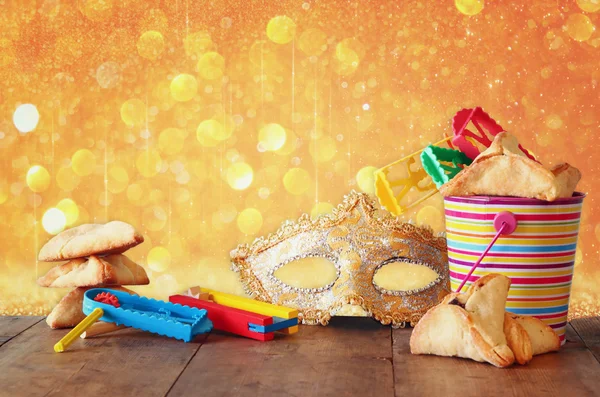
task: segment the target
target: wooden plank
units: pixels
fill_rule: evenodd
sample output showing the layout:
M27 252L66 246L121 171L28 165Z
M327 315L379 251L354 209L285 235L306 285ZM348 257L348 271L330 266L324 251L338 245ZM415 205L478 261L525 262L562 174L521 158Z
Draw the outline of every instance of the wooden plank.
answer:
M0 351L0 384L4 393L14 396L79 395L123 395L164 396L198 349L205 337L198 337L195 342L188 343L131 329L124 330L88 339L79 339L64 353L54 353L53 346L69 330L52 330L44 323L38 323L4 345Z
M11 340L0 348L0 394L15 396L73 395L114 395L174 396L200 394L214 396L235 394L244 396L279 395L304 396L319 395L369 395L386 396L397 395L494 396L563 395L592 396L600 389L600 363L596 360L600 347L600 318L574 320L567 330L567 343L560 352L535 357L530 365L499 369L490 365L462 359L431 356L412 356L409 351L410 329L392 330L369 319L334 318L329 326L301 326L299 335L279 336L272 342L259 342L222 333L211 334L201 348L202 338L190 344L134 330L125 330L86 340L79 340L65 353L57 354L52 351L53 344L65 334L68 330L51 330L38 318L0 318L0 332L7 334L1 340Z
M22 332L39 322L43 320L44 317L38 316L0 316L0 346L7 342Z
M600 363L600 317L593 317L591 318L583 318L572 320L571 324L583 341L583 342L588 348Z
M410 354L409 340L412 329L395 330L393 334L394 368L395 389L397 396L416 395L473 396L529 396L533 395L562 396L568 395L587 396L595 396L600 388L600 365L586 347L573 329L569 326L567 330L567 342L558 353L551 353L535 357L526 367L517 365L504 369L499 369L485 363L479 363L465 359Z
M61 330L52 331L44 322L40 322L14 338L0 348L0 383L6 395L25 396L42 396L68 378L83 366L88 358L98 350L92 348L106 342L102 340L91 341L85 350L81 344L73 345L71 350L61 354L53 353L53 344L67 333Z
M292 396L369 395L384 397L393 395L393 377L390 328L381 325L371 319L357 318L333 318L329 326L301 326L298 334L288 336L278 335L272 342L260 342L222 333L212 333L177 381L167 396L205 395L210 396L266 396L281 395Z

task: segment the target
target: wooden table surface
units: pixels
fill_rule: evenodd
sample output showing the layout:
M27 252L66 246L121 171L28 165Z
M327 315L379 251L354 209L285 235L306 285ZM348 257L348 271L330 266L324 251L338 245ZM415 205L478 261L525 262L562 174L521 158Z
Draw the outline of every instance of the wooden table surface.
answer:
M301 326L299 334L277 337L274 341L264 343L216 332L187 343L130 329L75 342L65 353L53 353L53 346L68 330L50 330L41 317L0 317L0 396L145 396L284 396L437 396L585 396L600 395L600 317L574 320L569 326L566 345L558 352L535 357L529 365L502 369L464 359L411 355L409 351L410 329L392 329L365 318L334 318L329 326Z

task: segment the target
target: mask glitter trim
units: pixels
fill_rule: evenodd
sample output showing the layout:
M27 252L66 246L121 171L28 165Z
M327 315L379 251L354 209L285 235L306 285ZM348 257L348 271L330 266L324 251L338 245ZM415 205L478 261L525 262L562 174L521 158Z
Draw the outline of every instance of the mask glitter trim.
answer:
M407 322L414 326L428 309L434 306L450 291L446 239L434 236L430 228L402 222L385 211L377 211L373 202L366 194L351 192L331 214L311 220L308 214L302 215L297 222L285 221L278 231L265 237L257 238L251 245L243 244L231 252L233 270L238 272L247 294L259 300L298 309L300 318L304 324L325 324L346 304L360 305L368 314L383 324L402 328ZM438 279L427 286L414 291L404 291L400 294L390 291L385 293L376 288L373 282L374 273L384 262L399 258L410 263L428 266L438 274ZM272 275L276 269L295 258L314 256L330 259L334 264L340 275L331 285L315 289L293 288Z

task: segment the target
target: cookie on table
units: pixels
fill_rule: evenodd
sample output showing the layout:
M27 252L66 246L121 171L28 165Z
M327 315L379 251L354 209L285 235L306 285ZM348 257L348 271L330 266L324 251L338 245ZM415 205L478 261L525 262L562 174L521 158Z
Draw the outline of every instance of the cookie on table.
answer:
M53 329L67 328L74 327L86 317L82 310L83 301L84 297L84 293L93 287L80 287L74 289L64 296L47 317L45 322ZM114 286L109 289L126 292L133 295L137 295L135 292L123 287L118 286Z
M551 327L541 320L535 317L518 315L511 313L506 314L509 320L519 325L525 332L531 344L531 352L532 356L538 355L554 351L558 351L560 347L560 338Z
M504 330L505 305L510 285L510 278L495 274L490 274L479 279L472 284L466 293L451 293L444 298L441 303L428 311L414 328L410 340L411 354L432 354L442 356L454 356L466 358L481 362L487 362L498 367L507 367L514 363L516 357L508 345Z
M505 312L505 306L510 284L510 278L499 274L488 274L475 281L465 293L451 293L444 298L441 303L429 310L415 327L410 339L411 354L431 354L441 356L456 356L489 363L502 368L506 367L515 362L525 365L536 355L558 350L560 346L559 338L552 328L537 318Z

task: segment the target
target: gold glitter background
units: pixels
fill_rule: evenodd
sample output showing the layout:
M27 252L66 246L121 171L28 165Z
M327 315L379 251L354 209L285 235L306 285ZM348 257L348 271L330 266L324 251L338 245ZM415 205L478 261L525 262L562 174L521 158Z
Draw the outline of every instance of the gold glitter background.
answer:
M236 245L275 230L283 220L329 211L351 189L372 192L372 171L443 137L456 110L480 105L547 164L568 161L584 172L578 189L587 193L578 248L571 315L598 314L600 289L600 214L591 213L600 181L597 155L599 125L600 5L597 0L499 2L478 0L410 1L306 1L78 0L1 0L0 5L0 217L2 224L0 259L0 314L45 314L67 290L39 288L34 281L53 265L36 262L37 249L55 233L77 224L119 219L137 226L147 240L127 254L147 268L152 284L134 289L141 293L162 298L195 284L241 294L241 285L229 268L229 252ZM442 202L438 195L405 216L443 232Z

